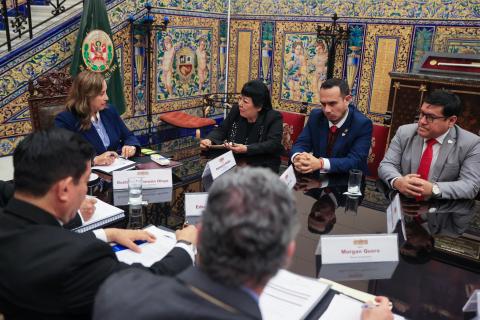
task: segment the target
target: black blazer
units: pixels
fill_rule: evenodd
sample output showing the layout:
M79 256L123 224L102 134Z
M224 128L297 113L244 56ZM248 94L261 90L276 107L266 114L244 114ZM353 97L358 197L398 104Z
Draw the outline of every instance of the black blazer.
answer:
M283 119L281 113L273 109L267 110L262 110L259 114L257 120L250 129L247 120L240 115L239 106L234 106L219 127L212 130L207 136L214 144L222 144L225 140L236 143L248 145L248 151L244 154L236 154L235 156L240 159L245 158L249 165L269 167L276 172L278 172L280 161L280 157L284 150L282 143L281 143L283 131Z
M224 320L243 319L262 319L257 302L247 292L237 287L227 287L214 281L198 268L192 267L173 278L157 277L140 270L128 270L120 272L107 279L100 289L95 300L94 319L103 320L113 319L117 320L168 319L202 319L209 320L220 319Z
M92 233L78 234L62 228L59 223L52 215L34 205L12 198L0 218L0 312L10 319L91 319L94 297L101 283L110 275L129 266L118 261L110 246L94 237ZM185 269L193 263L185 250L175 247L166 257L148 269L138 265L133 266L158 274L173 275Z
M0 208L4 208L7 204L12 197L13 199L14 191L14 183L11 181L6 181L0 180ZM73 229L82 225L82 221L80 215L77 213L73 219L66 224L64 224L64 228L69 229Z

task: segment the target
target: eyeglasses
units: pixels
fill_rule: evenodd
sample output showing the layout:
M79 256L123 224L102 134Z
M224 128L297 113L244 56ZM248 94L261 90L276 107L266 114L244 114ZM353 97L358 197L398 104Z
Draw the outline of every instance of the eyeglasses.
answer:
M441 116L437 116L429 114L426 114L421 111L419 113L419 122L424 116L428 123L432 123L437 119L445 119L449 117Z

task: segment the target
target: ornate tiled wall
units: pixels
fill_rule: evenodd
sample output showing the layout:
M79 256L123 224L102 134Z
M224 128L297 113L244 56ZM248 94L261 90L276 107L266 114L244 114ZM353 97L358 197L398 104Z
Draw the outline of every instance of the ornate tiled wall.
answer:
M232 2L232 12L237 15L250 15L254 16L265 15L305 16L306 17L331 15L335 12L341 17L371 18L392 19L435 19L444 20L463 19L480 20L480 2L477 0L395 0L391 1L373 0L346 0L342 1L334 0L236 0Z
M351 88L355 104L374 121L382 122L387 108L390 80L388 73L392 71L408 72L414 69L426 51L469 53L480 54L480 1L431 0L427 1L370 1L288 0L239 0L232 3L233 16L230 47L230 90L242 86L231 82L238 80L238 65L249 65L250 70L240 70L245 74L263 79L271 88L273 105L278 109L298 112L305 102L310 108L318 106L318 87L325 77L328 58L325 48L329 43L317 44L316 27L331 25L331 15L336 12L340 17L339 24L350 30L350 40L337 46L333 76L346 78ZM238 47L246 46L238 40L239 30L248 30L253 37L251 55L239 60Z
M154 13L159 22L167 14L171 22L166 33L158 32L151 37L154 48L151 70L152 95L153 123L158 126L160 112L194 107L200 103L200 94L207 92L222 92L226 86L230 92L239 90L247 79L262 78L271 89L274 106L284 110L299 111L303 101L311 107L318 106L318 86L326 72L325 44L317 46L315 34L317 25L326 26L331 23L330 16L335 12L340 16L339 25L350 28L351 36L348 42L337 47L334 74L349 80L357 107L376 121L382 121L389 87L388 70L408 71L414 68L423 54L429 50L464 53L480 53L480 4L478 0L459 1L443 0L413 1L345 0L232 0L230 30L227 31L226 13L228 0L191 1L179 0L153 0ZM79 23L78 17L63 25L57 32L33 41L21 50L0 58L0 156L11 154L18 142L31 131L26 92L27 81L53 69L69 68ZM127 19L132 14L138 19L144 12L145 0L114 0L108 3L109 18L114 34L114 41L124 76L127 110L124 116L127 125L134 130L144 129L146 125L145 109L146 89L145 39L139 31L132 32ZM175 55L170 61L165 44L165 39L175 47ZM229 32L229 56L225 55ZM228 82L224 76L228 67Z
M197 106L201 101L199 94L207 92L217 92L219 87L223 88L225 80L219 71L226 69L221 62L226 60L225 40L226 36L225 10L227 1L215 0L200 2L168 0L151 1L154 8L153 12L157 21L162 21L164 16L169 15L170 23L165 35L172 38L177 50L183 49L193 53L190 78L182 78L178 68L173 71L175 87L186 89L183 93L176 92L174 97L162 96L161 68L156 66L163 61L159 56L163 50L157 46L162 36L161 32L151 37L156 56L152 60L152 83L156 83L153 92L158 93L152 101L153 119L155 125L159 124L158 113ZM79 25L79 17L65 23L50 35L35 40L25 47L0 58L0 156L11 154L20 140L31 131L27 88L28 80L35 79L53 69L62 69L67 70L71 61ZM140 130L146 128L145 91L145 48L138 40L138 32L133 33L128 18L132 16L139 18L145 11L144 6L146 1L122 0L113 0L107 6L108 14L113 33L113 38L122 71L127 108L123 116L128 126L133 130ZM205 39L206 49L202 90L199 90L198 59L203 53L196 53L200 38ZM180 54L176 54L175 68L179 63ZM223 33L219 32L223 25ZM143 59L138 58L143 55Z

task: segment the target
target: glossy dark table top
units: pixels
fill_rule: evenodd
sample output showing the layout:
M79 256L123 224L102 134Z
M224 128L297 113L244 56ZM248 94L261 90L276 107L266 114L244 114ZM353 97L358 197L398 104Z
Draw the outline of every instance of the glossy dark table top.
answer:
M399 263L378 263L353 266L338 265L322 266L318 245L321 234L336 235L387 233L386 207L388 203L375 189L374 182L368 180L363 190L364 197L353 199L342 194L347 190L344 176L330 176L328 188L324 188L322 184L324 179L315 179L298 184L305 190L296 190L295 194L301 227L297 240L297 250L290 269L297 273L312 277L323 277L371 294L388 296L394 304L394 312L411 319L465 319L461 309L474 289L480 289L480 264L478 254L480 241L474 240L480 214L480 208L477 202L468 200L451 201L439 200L420 203L407 199L402 199L403 222L408 241L403 234L401 222L397 223Z

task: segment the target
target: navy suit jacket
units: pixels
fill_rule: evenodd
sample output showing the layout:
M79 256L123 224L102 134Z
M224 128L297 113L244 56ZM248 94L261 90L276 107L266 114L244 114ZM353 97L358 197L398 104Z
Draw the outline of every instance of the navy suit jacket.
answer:
M80 121L76 115L70 111L67 110L57 115L55 119L55 126L79 133L89 142L94 146L97 155L104 153L108 150L113 151L119 151L123 145L140 146L138 139L133 134L126 126L114 107L109 105L109 106L100 112L100 117L110 139L110 144L106 149L93 124L89 130L80 130Z
M326 153L329 129L328 120L324 115L322 109L316 109L312 110L307 124L297 139L291 151L291 155L300 152L312 152L315 157L328 158L330 162L330 173L338 173L347 172L351 169L359 169L366 173L368 173L367 160L371 143L372 129L373 131L372 121L350 104L348 117L340 129L332 150L332 154L329 158Z

